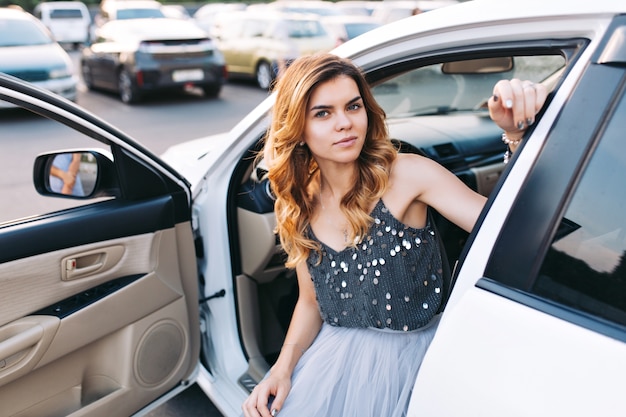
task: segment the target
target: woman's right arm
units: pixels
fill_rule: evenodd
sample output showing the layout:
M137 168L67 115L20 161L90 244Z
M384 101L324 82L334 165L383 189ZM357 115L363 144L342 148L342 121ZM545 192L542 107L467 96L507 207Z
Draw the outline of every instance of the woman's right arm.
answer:
M283 346L276 362L272 367L268 376L258 384L242 406L245 417L270 417L278 414L291 388L291 376L298 361L306 349L311 345L321 328L322 322L315 294L315 289L306 264L302 262L296 268L299 292L298 298ZM275 397L269 410L268 403L270 396Z

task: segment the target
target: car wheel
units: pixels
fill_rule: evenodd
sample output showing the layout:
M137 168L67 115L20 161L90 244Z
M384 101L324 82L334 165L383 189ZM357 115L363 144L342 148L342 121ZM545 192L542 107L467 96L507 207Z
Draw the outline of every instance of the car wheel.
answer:
M127 70L123 69L119 72L118 80L118 84L119 94L122 101L127 104L137 103L140 99L140 94L133 82L131 76Z
M89 67L86 63L82 63L81 68L82 78L85 85L89 90L93 89L93 78L91 73L91 69Z
M217 98L221 91L221 85L217 84L209 84L207 85L203 85L202 87L205 97L210 98Z
M269 90L270 87L275 78L274 75L271 64L267 62L263 61L264 62L259 63L257 67L256 76L257 84L263 89Z

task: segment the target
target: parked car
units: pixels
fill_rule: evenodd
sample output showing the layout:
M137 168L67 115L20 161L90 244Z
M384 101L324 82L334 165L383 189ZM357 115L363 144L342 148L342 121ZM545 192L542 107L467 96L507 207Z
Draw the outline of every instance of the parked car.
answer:
M322 18L322 22L326 30L334 36L336 46L348 41L364 33L381 26L381 23L376 19L368 15L338 15L336 16L328 16Z
M83 45L88 43L90 39L90 34L91 16L87 7L83 2L77 1L57 1L55 2L43 2L36 5L34 9L34 15L43 22L53 35L55 40L62 44L70 44L76 49Z
M299 56L330 50L335 46L335 40L322 25L318 16L295 13L252 11L247 10L242 12L228 12L217 15L214 24L212 36L216 41L219 49L224 55L229 77L254 79L262 89L269 89L277 77L281 64L286 65Z
M376 9L382 6L382 2L377 0L342 0L335 2L335 7L339 9L342 14L358 15L367 16L371 16Z
M185 20L187 19L191 19L191 17L185 6L178 4L169 4L167 5L162 5L161 10L166 17L181 19Z
M518 1L477 0L425 13L378 28L340 46L333 53L353 59L363 70L390 118L389 130L404 152L420 152L443 164L468 185L490 197L473 232L467 235L436 221L456 282L412 391L408 416L452 416L621 417L626 406L621 382L626 371L625 232L624 193L619 192L626 170L622 149L626 115L626 42L626 5L610 0L587 2L528 0ZM0 370L0 402L6 415L85 416L131 415L151 401L163 402L196 382L226 417L240 416L242 402L271 365L282 344L296 294L294 271L284 269L282 251L275 238L272 200L268 198L263 163L254 159L267 129L274 96L270 96L228 133L177 145L158 158L117 129L75 105L17 79L0 74L0 98L66 125L84 140L85 146L63 150L43 140L32 171L36 190L54 198L48 182L50 164L58 154L79 153L93 173L76 208L5 222L0 226L0 284L0 336L5 366ZM509 165L502 164L504 145L483 107L495 79L523 76L545 84L550 92L545 106Z
M78 78L75 73L73 63L69 55L53 38L49 30L34 16L22 10L11 8L0 8L0 72L15 76L60 95L71 101L76 100ZM5 103L0 102L0 107L12 107Z
M209 33L211 33L213 29L213 25L216 15L226 12L242 11L247 9L247 4L242 2L223 3L220 2L216 3L208 3L200 7L193 15L193 19L195 20L196 24Z
M336 8L334 2L323 0L276 0L271 2L261 3L253 3L248 6L250 10L255 12L258 11L267 10L285 13L293 13L312 14L320 16L331 16L341 14L341 11Z
M190 21L168 18L158 19L132 19L111 21L100 28L93 44L83 50L80 60L81 71L84 83L90 89L100 88L118 92L122 101L126 103L139 102L145 93L167 89L183 89L195 86L201 88L208 97L218 97L227 76L223 56L203 31Z
M413 15L434 10L443 7L458 4L460 0L385 0L373 11L372 16L384 24L412 16Z
M96 28L100 27L105 23L112 20L139 19L142 18L162 18L166 17L162 9L162 4L155 0L104 0L100 3L99 10L94 19Z

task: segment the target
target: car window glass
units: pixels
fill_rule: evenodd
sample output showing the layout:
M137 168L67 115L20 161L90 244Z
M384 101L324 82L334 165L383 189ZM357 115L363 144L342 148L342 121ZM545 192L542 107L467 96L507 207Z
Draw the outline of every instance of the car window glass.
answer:
M375 23L355 23L353 24L345 24L344 26L346 34L348 39L352 39L360 35L376 28L380 26L379 24Z
M144 9L124 9L118 10L117 14L117 18L121 20L125 19L148 18L161 18L165 16L161 10L157 9L150 9L146 8Z
M424 66L402 74L375 86L373 90L378 103L383 107L389 118L393 118L446 113L457 111L477 110L492 93L493 87L498 80L516 78L542 82L565 66L565 58L560 55L538 55L536 56L515 56L511 67L503 69L472 66L469 61L463 61L463 65L457 66L454 72L444 72L444 65L440 63ZM464 66L471 68L466 72L460 70Z
M626 204L626 195L623 191L623 179L626 175L626 155L623 151L623 133L626 129L626 99L623 97L587 166L565 213L558 231L544 261L532 291L541 296L576 309L622 324L626 326L626 216L623 208Z
M83 17L81 10L77 9L55 9L50 12L50 19L82 19Z
M79 200L61 197L41 196L35 189L33 181L33 165L38 154L64 150L106 148L103 144L92 139L66 126L21 109L3 109L0 113L0 140L2 147L0 154L0 187L3 192L3 196L0 200L0 223L36 215L40 215L68 208L94 203L100 199ZM89 170L93 165L86 158L81 165L81 170ZM5 102L0 101L0 106Z
M31 45L35 45L48 44L53 42L52 40L34 21L17 19L7 19L3 20L0 20L0 46Z

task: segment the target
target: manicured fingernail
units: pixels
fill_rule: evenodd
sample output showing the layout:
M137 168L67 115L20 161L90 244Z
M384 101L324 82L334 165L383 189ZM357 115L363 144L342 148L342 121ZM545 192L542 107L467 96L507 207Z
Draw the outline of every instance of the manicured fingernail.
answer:
M505 107L510 109L511 108L513 107L513 101L511 99L507 99L505 103Z
M278 410L276 409L272 409L271 411L271 415L272 417L276 417L278 414Z
M494 102L498 102L499 98L499 96L495 94L493 96L493 100Z
M535 121L531 118L527 118L526 121L527 126L531 126L534 122Z
M522 130L524 127L524 123L523 121L519 121L517 124L518 129Z

